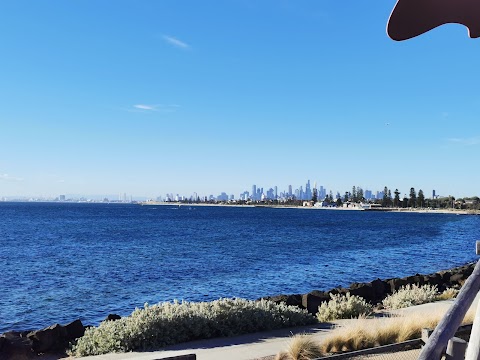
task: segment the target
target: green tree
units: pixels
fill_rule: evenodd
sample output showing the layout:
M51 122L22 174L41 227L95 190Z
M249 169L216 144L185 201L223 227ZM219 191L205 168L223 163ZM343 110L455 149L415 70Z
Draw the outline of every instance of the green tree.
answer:
M400 193L398 189L396 189L394 193L395 195L393 202L393 206L396 207L400 207L400 201L401 203L400 197Z
M349 198L349 192L345 192L344 199L344 203L348 202Z
M354 203L358 201L357 195L357 191L355 186L352 187L352 192L351 196L352 198L352 202L354 202Z
M337 207L341 207L343 204L341 198L339 197L336 201L336 205Z
M422 208L424 207L425 203L425 197L423 191L420 189L418 192L418 196L416 202L417 203L417 207Z
M314 187L313 192L312 200L314 204L318 201L317 189L315 188Z
M405 195L402 202L402 207L404 208L408 207L408 204L409 200Z
M387 200L387 204L390 208L391 207L393 203L392 198L391 190L389 188L388 193Z
M416 203L416 192L414 188L412 187L410 190L410 197L408 203L408 207L415 207Z
M362 188L361 187L357 187L357 197L358 201L362 202L365 201L364 194L364 192Z
M388 189L386 185L384 188L382 202L382 207L387 207L388 205Z

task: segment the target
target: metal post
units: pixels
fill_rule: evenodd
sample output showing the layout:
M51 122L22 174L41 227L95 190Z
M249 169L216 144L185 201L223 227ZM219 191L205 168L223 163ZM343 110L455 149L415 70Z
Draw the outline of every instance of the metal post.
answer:
M467 347L467 343L465 340L455 337L453 337L453 338L449 340L447 347L446 354L446 360L464 360L465 358L465 351Z

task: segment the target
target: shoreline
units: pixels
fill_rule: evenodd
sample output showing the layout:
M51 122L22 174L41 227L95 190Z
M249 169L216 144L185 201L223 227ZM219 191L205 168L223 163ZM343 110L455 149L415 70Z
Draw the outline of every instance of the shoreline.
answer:
M183 207L211 207L260 208L287 209L323 210L338 211L355 211L378 212L407 213L435 214L476 215L480 215L480 210L456 209L424 208L383 208L383 207L368 209L353 207L331 207L309 206L284 205L272 204L237 204L215 203L193 203L171 202L153 202L144 202L138 203L138 205L145 206L172 206L180 208Z

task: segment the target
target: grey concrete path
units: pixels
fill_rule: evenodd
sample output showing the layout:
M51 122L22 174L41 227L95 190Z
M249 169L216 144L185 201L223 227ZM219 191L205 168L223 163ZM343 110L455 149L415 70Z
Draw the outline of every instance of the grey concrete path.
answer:
M332 324L319 324L314 326L292 328L252 334L228 338L224 338L196 341L168 347L160 351L150 352L136 352L121 354L111 354L81 358L85 360L121 360L125 359L146 360L155 360L175 356L195 353L198 360L252 360L274 355L285 349L292 334L310 333L316 339L320 340L330 332ZM391 312L397 314L406 313L410 314L415 312L419 316L427 312L445 312L454 300L445 301L421 305L409 308L393 311ZM356 320L340 320L335 322L337 326L341 326L347 323Z

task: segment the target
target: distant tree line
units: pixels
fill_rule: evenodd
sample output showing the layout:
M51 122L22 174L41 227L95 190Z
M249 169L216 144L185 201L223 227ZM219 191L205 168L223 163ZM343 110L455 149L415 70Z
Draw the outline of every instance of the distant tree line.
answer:
M426 198L422 189L420 189L417 193L414 187L410 187L409 196L405 195L401 198L401 193L398 189L394 189L392 197L392 190L385 186L383 190L383 197L380 199L365 199L363 188L354 185L351 192L346 191L342 199L337 199L337 204L348 202L358 203L363 202L373 203L381 205L383 207L406 208L438 208L443 209L448 208L474 210L480 210L480 199L478 196L456 199L452 196L435 198L434 199Z
M414 187L410 187L409 196L405 195L401 198L401 193L397 188L393 191L386 186L384 187L382 199L366 199L364 191L360 186L353 186L351 192L347 191L342 197L338 195L335 199L331 190L324 199L319 199L317 189L313 188L312 199L313 203L321 201L324 205L341 207L345 203L349 202L354 203L373 203L389 208L433 208L446 209L451 208L455 209L476 210L480 210L480 199L478 196L455 199L453 196L433 198L425 198L424 192L420 189L417 193ZM267 199L263 201L239 200L235 200L234 204L241 205L249 204L270 205L302 206L303 202L293 195L285 199ZM197 196L196 198L185 199L178 202L188 204L204 203L221 204L230 204L233 202L227 201L219 201L205 197L201 198Z

